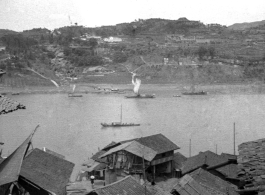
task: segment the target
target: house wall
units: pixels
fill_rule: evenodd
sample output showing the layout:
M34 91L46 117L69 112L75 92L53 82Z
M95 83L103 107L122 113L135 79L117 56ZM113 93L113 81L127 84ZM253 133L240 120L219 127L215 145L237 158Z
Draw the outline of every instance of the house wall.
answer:
M117 181L117 175L115 170L113 169L106 169L105 174L105 184L107 185Z

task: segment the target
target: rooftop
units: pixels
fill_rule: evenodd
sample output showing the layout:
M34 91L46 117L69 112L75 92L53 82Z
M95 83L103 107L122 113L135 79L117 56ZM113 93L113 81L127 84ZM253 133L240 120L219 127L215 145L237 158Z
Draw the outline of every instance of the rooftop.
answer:
M57 194L57 195L61 195L65 194L65 190L73 169L74 165L73 163L36 148L24 159L21 169L20 175L30 181L34 183L44 189Z

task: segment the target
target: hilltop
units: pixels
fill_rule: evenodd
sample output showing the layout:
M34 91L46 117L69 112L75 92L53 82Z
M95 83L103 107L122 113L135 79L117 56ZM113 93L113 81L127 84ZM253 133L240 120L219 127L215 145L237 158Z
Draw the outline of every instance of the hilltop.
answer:
M245 30L251 28L260 26L265 25L265 20L263 20L261 21L252 22L246 23L236 23L230 26L228 26L229 29L234 30Z
M5 45L6 49L1 51L0 68L8 72L2 79L3 85L25 86L30 85L52 85L49 79L56 81L60 85L68 85L73 82L98 83L130 83L131 71L135 70L144 83L190 83L194 81L198 83L230 83L263 80L265 76L264 66L265 50L263 33L265 26L252 27L243 31L235 31L219 24L210 24L206 25L199 21L194 21L183 18L172 20L155 18L144 20L140 19L129 23L124 23L111 26L106 26L91 28L75 25L59 28L52 31L44 28L39 28L25 31L18 33L5 31L1 38L1 44Z

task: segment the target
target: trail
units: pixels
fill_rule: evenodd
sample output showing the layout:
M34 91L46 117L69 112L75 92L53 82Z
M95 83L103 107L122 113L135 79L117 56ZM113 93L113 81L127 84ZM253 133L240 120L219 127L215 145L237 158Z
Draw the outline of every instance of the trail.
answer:
M50 80L56 87L60 87L59 86L55 81L44 76L34 70L30 68L26 68L26 69L31 71L45 79Z

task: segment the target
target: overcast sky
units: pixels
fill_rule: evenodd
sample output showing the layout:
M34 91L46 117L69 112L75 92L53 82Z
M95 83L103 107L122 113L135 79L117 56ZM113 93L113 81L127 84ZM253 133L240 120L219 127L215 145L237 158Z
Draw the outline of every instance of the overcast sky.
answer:
M249 22L265 20L265 0L254 0L250 1L242 0L159 0L73 0L0 0L0 29L7 29L19 31L35 28L44 28L52 29L70 25L70 23L91 27L106 25L114 25L118 23L131 22L137 19L159 18L168 19L177 19L184 16L190 20L199 20L205 24L216 23L229 26L235 23Z

